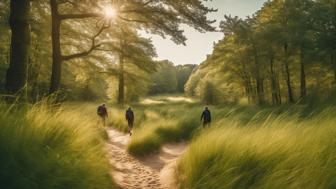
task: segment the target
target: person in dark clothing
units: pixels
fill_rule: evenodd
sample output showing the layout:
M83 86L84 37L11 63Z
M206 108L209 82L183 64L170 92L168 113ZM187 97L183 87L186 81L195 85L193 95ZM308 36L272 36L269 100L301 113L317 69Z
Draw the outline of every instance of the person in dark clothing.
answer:
M97 111L97 115L100 116L101 120L102 120L103 126L106 126L106 119L108 116L108 114L105 104L100 105L102 106L98 106Z
M129 107L126 112L125 116L127 121L128 121L128 129L130 136L132 135L132 131L134 122L134 113L131 108L132 107Z
M205 107L205 109L202 114L201 119L202 122L203 120L203 126L204 128L208 126L210 126L211 120L211 113L209 109L207 108L209 107Z

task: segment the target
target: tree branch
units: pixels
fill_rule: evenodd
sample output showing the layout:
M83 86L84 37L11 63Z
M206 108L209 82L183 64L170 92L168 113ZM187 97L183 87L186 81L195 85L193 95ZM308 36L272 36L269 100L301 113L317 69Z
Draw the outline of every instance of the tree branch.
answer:
M120 19L128 22L135 22L142 23L147 25L149 23L147 22L142 20L134 19L128 19L121 16L118 16Z
M106 29L110 27L110 24L106 25L105 26L105 22L100 29L91 39L92 40L90 49L89 49L85 51L69 55L63 56L62 57L63 60L66 61L73 59L80 58L88 55L93 51L100 47L103 44L96 44L96 38Z
M82 19L91 18L104 16L102 14L94 13L82 13L80 14L60 14L59 17L61 20L72 19Z

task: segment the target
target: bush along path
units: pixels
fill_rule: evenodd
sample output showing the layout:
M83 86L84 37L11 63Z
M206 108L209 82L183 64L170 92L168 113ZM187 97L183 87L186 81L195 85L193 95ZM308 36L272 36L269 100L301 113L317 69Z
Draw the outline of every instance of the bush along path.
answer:
M114 167L112 174L115 181L121 188L126 189L174 189L178 188L175 181L176 160L180 157L185 150L187 145L184 143L170 144L163 146L161 152L157 154L142 158L136 158L128 154L126 150L127 143L130 138L127 134L122 133L110 128L107 130L109 137L109 141L107 146L109 153L110 163Z

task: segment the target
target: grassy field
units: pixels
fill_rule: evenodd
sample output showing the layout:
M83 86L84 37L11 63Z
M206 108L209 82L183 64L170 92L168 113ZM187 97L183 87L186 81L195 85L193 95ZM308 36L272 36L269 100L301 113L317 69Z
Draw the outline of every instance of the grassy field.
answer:
M39 188L58 189L108 189L115 188L111 180L110 171L110 167L106 155L104 138L106 136L102 128L97 127L97 120L94 114L91 113L92 108L88 105L78 106L69 105L60 107L52 107L42 104L31 107L27 107L28 111L23 108L10 107L1 103L0 111L0 188L13 189L35 189Z
M141 104L133 105L132 107L135 113L135 125L133 135L128 145L128 152L133 155L138 156L143 156L158 152L163 144L173 142L190 139L199 129L200 125L200 113L202 110L197 106L188 102L171 102L158 103L160 100L150 99L151 102L155 101L157 103ZM109 120L109 124L121 131L126 132L127 130L127 124L124 113L126 107L118 107L114 106L109 108L109 112L110 116Z
M181 189L191 189L218 188L222 189L269 188L289 188L327 189L336 187L335 177L336 173L336 132L334 128L336 124L335 107L302 105L282 106L277 108L269 107L227 105L210 106L213 116L213 122L210 129L202 129L200 120L200 116L204 106L191 100L180 97L158 97L145 100L138 104L132 106L135 112L136 118L134 133L128 145L128 152L136 156L145 156L159 151L162 144L190 140L190 147L178 163L178 169L177 176ZM115 188L110 176L109 166L104 145L107 136L100 124L95 113L97 105L92 103L75 103L56 107L51 107L45 104L36 105L23 110L0 103L0 188L17 188L94 189ZM110 116L108 124L126 133L127 127L124 112L127 107L113 106L108 106Z
M335 178L336 174L336 129L335 106L326 106L325 104L295 105L275 107L266 107L227 105L210 106L214 121L209 129L201 129L200 116L204 106L198 103L183 102L163 102L159 99L150 99L148 104L138 104L133 107L138 118L133 136L128 145L128 150L132 155L143 156L159 151L162 144L184 140L191 140L190 147L178 164L177 176L181 189L203 189L208 188L229 189L264 188L295 189L299 188L318 189L327 189L336 188ZM126 124L124 117L124 108L112 108L120 118L114 125L118 125L118 129L125 130Z
M327 189L336 188L336 136L336 121L335 114L336 108L325 108L325 110L318 110L315 114L303 107L294 107L286 112L282 110L275 110L265 118L266 113L260 110L250 122L239 122L235 119L228 117L219 121L192 142L190 147L178 163L178 173L177 177L179 181L181 189L202 189L206 188L235 189L244 189L248 188L255 189L265 188L284 189L296 189L300 188L313 189Z
M135 124L134 133L128 145L128 150L132 155L139 156L144 156L159 151L162 145L166 143L182 141L183 140L189 140L195 136L199 135L202 130L201 125L200 117L203 110L204 106L187 98L183 100L183 97L177 97L160 96L152 98L146 99L141 103L132 106L135 113ZM221 125L223 121L227 125L226 121L230 120L231 124L238 124L242 125L251 124L259 124L273 116L283 116L287 117L295 114L298 119L305 119L311 115L312 111L307 107L299 105L291 106L283 106L278 108L268 107L244 106L228 105L210 106L214 122L213 125ZM125 107L112 106L109 109L110 114L109 125L114 127L123 132L127 132L127 123L125 119Z

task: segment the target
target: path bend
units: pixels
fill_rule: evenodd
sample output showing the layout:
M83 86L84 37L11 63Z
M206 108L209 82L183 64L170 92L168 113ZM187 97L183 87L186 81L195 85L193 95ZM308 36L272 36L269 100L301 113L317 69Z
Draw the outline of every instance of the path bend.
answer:
M107 145L107 149L109 153L109 159L112 166L114 167L111 173L115 182L123 189L177 189L176 183L174 179L175 178L176 162L178 158L182 155L188 145L183 142L180 143L164 145L160 153L144 158L136 158L128 154L126 150L127 143L130 138L129 135L119 132L114 129L109 128L107 131L109 137L109 141Z

